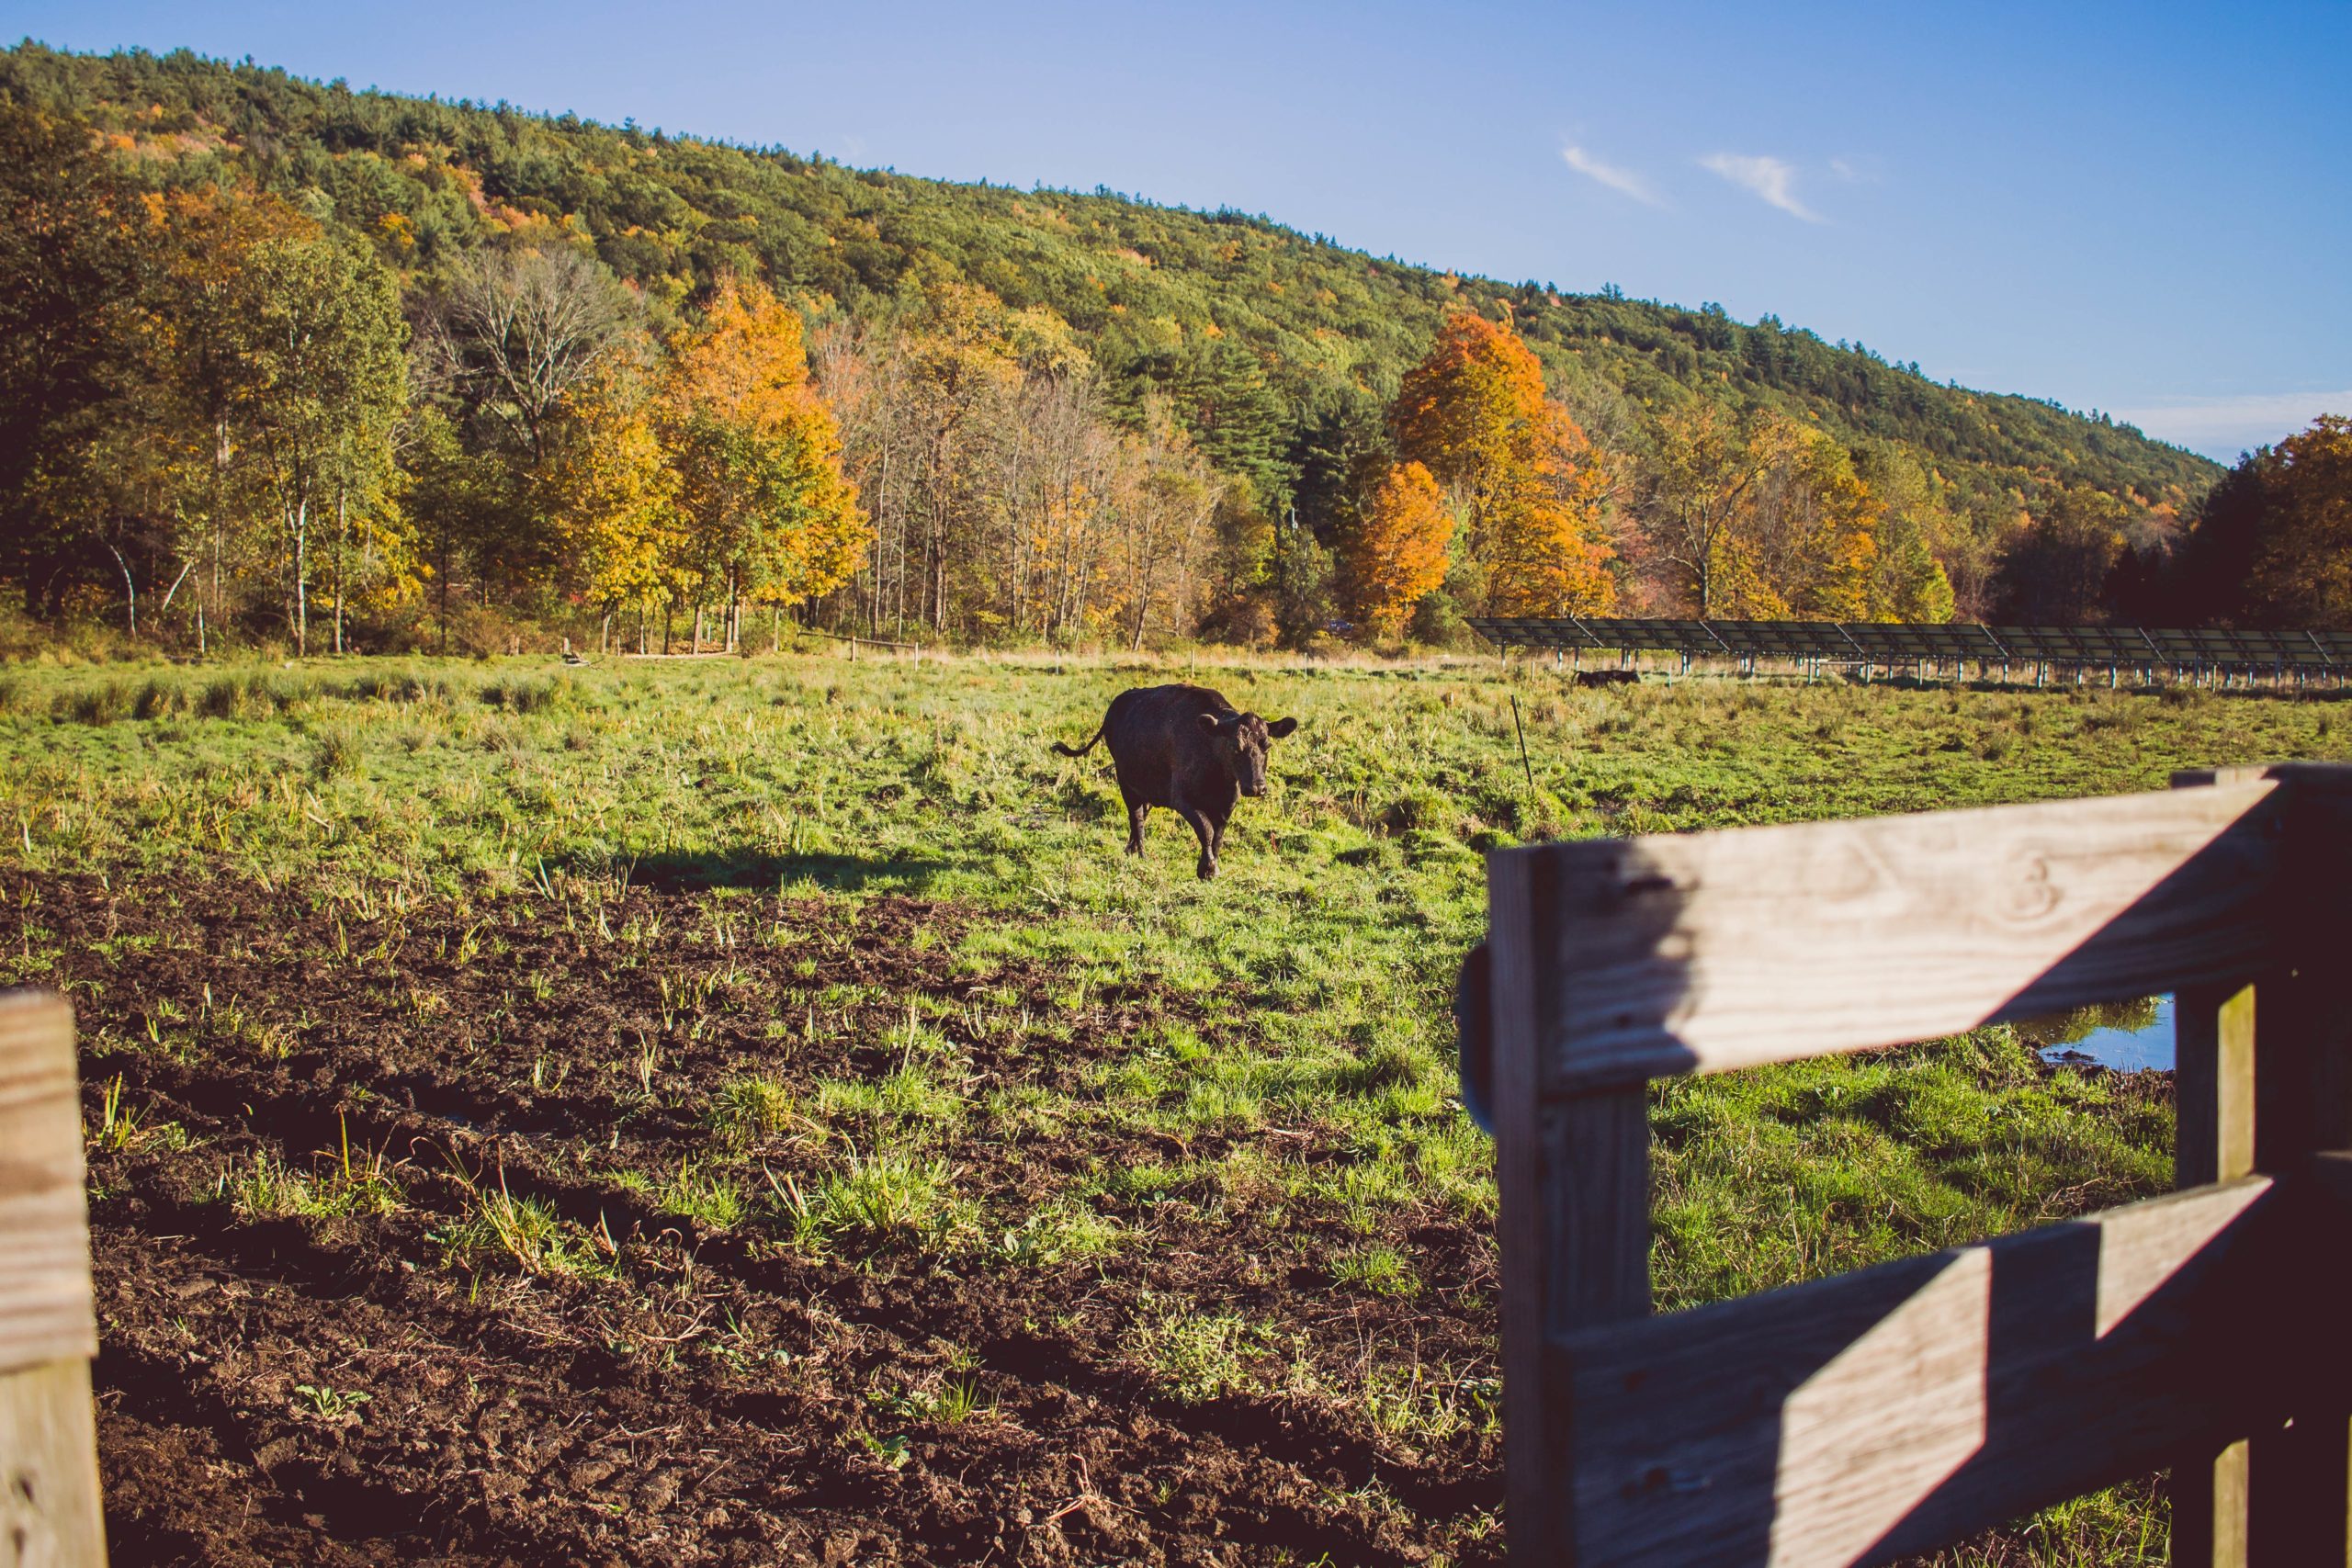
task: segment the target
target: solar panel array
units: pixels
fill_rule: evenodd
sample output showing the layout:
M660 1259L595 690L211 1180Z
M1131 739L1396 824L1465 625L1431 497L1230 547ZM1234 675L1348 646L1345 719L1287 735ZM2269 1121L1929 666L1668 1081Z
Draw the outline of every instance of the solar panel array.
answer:
M1556 651L1663 652L1698 659L1767 659L1892 665L1922 661L2242 671L2352 672L2352 633L2330 631L2254 631L2158 629L2126 626L2029 627L1949 624L1854 623L1571 617L1523 618L1470 617L1469 625L1491 644Z

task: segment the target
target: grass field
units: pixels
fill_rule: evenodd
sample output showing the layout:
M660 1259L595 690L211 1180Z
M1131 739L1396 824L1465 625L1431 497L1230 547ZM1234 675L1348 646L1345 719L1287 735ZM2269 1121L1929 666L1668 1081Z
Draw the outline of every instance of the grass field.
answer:
M2346 754L2336 705L2269 696L1695 682L1595 694L1493 663L1201 668L1237 705L1303 722L1275 750L1270 795L1240 804L1216 882L1195 881L1190 834L1161 812L1136 863L1106 764L1047 751L1088 734L1115 690L1185 675L1183 662L851 659L834 654L588 667L420 661L0 672L0 982L66 987L82 1015L102 1329L101 1433L118 1562L1476 1562L1499 1557L1491 1151L1454 1100L1448 1001L1455 965L1483 928L1482 849L1532 837L1676 830L2161 787L2178 766ZM2169 1081L2049 1069L2007 1028L1885 1054L1657 1088L1656 1294L1668 1309L2109 1206L2169 1184ZM1946 1555L1951 1563L2163 1562L2163 1506L2138 1484L2024 1522Z

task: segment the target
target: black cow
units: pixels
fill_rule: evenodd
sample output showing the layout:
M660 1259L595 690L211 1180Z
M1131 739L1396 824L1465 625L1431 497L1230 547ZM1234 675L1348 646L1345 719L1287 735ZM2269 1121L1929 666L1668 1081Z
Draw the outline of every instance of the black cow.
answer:
M1130 824L1127 853L1143 854L1143 826L1151 807L1171 808L1192 827L1201 845L1196 874L1204 880L1216 875L1218 850L1237 797L1263 793L1269 741L1291 735L1297 726L1294 717L1268 722L1253 713L1240 712L1216 692L1186 683L1125 690L1114 699L1097 732L1078 748L1054 741L1054 750L1067 757L1080 757L1106 738Z
M1635 684L1641 680L1639 671L1632 669L1597 669L1576 671L1574 683L1581 688L1596 688L1620 684Z

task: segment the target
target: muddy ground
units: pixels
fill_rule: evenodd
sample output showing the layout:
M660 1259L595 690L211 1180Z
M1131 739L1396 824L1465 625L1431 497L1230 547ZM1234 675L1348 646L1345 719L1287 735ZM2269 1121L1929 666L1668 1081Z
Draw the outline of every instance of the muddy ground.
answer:
M731 1157L761 1177L748 1217L721 1227L681 1216L664 1190L714 1146L710 1104L729 1079L761 1073L804 1095L819 1079L879 1079L903 1060L909 996L955 1003L935 1026L974 1080L1084 1098L1086 1065L1195 1001L1148 985L1069 998L1059 976L1025 960L976 967L954 957L964 912L902 897L808 905L639 887L588 914L550 901L323 915L248 884L78 878L6 886L0 944L50 953L81 1018L102 1352L96 1368L109 1534L118 1563L1406 1562L1499 1561L1499 1451L1491 1429L1409 1441L1381 1432L1346 1400L1294 1393L1177 1392L1136 1359L1133 1327L1173 1301L1286 1327L1324 1387L1371 1359L1492 1373L1493 1251L1485 1235L1444 1214L1398 1218L1386 1236L1442 1286L1405 1297L1340 1289L1241 1206L1101 1201L1126 1242L1101 1259L1007 1262L983 1246L809 1253L778 1239L774 1211L841 1159L840 1143L790 1119ZM1046 1116L1008 1132L991 1122L953 1151L982 1237L1009 1229L1074 1171L1215 1156L1216 1148ZM480 1216L499 1200L536 1203L556 1219L543 1256L494 1245ZM1055 1011L1074 1026L1053 1050L989 1021ZM1335 1158L1310 1129L1284 1138L1286 1159Z
M582 906L556 898L329 913L248 883L88 878L0 879L0 950L74 1000L81 1028L101 1352L95 1369L109 1540L118 1564L1473 1563L1502 1562L1492 1244L1484 1228L1442 1210L1389 1211L1372 1237L1241 1189L1090 1196L1117 1245L1084 1258L1014 1247L1026 1220L1107 1171L1201 1168L1227 1151L1093 1114L1102 1073L1171 1020L1213 1041L1224 1002L1151 983L1087 989L1036 961L958 958L973 912L906 897L799 903L655 886ZM886 1140L921 1137L946 1149L961 1208L957 1234L885 1225L859 1245L812 1247L791 1236L790 1203ZM923 1002L922 1042L998 1107L931 1130L820 1124L820 1084L883 1082L915 1050L908 998ZM1234 1327L1238 1381L1154 1362L1138 1325L1207 1318ZM1402 1294L1338 1284L1326 1260L1371 1241L1409 1257L1424 1287ZM778 1083L790 1107L747 1133L715 1109L746 1076ZM1304 1167L1348 1156L1313 1125L1240 1134ZM719 1222L681 1195L713 1175L740 1177L741 1212ZM1453 1413L1447 1421L1375 1421L1363 1389ZM1969 1562L2041 1562L2017 1536L1974 1541ZM538 1219L508 1238L486 1213ZM1413 1370L1442 1369L1445 1387L1414 1389Z

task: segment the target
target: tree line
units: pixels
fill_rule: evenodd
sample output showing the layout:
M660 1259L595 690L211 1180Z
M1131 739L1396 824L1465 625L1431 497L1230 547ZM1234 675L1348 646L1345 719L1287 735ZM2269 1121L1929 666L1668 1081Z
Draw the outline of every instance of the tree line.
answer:
M2106 490L2054 470L1988 483L1988 468L1778 400L1634 399L1548 354L1557 312L1512 293L1456 288L1401 369L1315 376L1211 314L1129 337L1028 288L992 288L949 264L830 293L754 246L718 250L680 272L628 268L628 240L575 213L524 210L476 184L433 222L386 203L368 225L314 183L288 189L260 157L154 152L152 126L108 132L85 114L1 103L0 569L33 616L96 618L202 649L224 634L311 647L492 645L564 634L612 645L738 644L756 606L859 635L970 641L1460 641L1466 614L1645 613L1748 617L2071 620L2117 615L2215 581L2207 516L2177 484ZM2214 492L2257 520L2278 511L2278 484L2232 479ZM1744 354L1771 335L1702 310L1693 320ZM306 171L348 178L350 152ZM2272 550L2266 582L2293 577Z
M635 295L591 258L560 245L481 251L408 292L376 255L268 193L229 186L154 192L127 179L76 125L17 111L0 113L0 161L8 168L0 262L0 496L8 573L35 617L109 602L129 633L176 633L198 648L265 625L299 652L344 649L356 626L376 640L418 637L428 606L442 641L457 611L557 604L600 619L608 640L616 615L692 609L697 639L711 612L731 643L745 604L797 603L838 585L863 561L871 529L840 468L839 431L808 376L801 317L754 279L722 278L697 309L657 330Z

